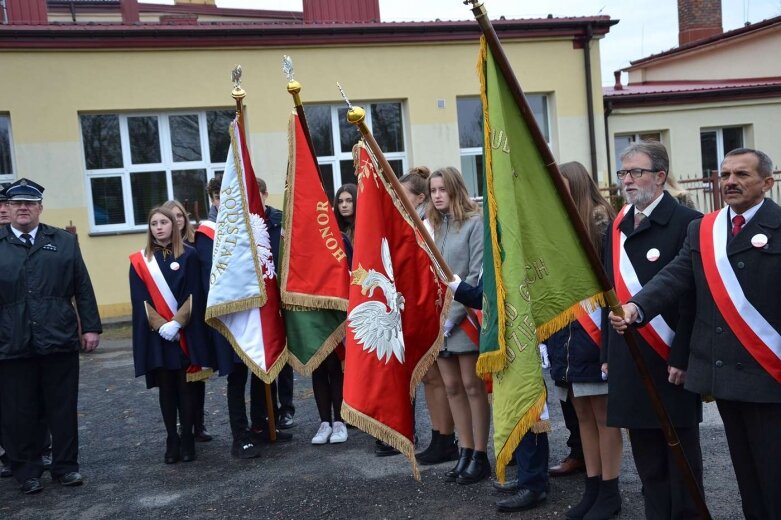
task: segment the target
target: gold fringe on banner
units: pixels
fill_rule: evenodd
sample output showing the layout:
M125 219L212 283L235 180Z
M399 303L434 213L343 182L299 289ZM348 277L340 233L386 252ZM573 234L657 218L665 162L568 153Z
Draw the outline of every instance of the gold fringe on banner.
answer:
M520 443L524 435L535 427L536 423L545 422L539 420L546 403L547 393L545 389L540 396L519 421L516 425L503 446L496 455L496 475L497 479L500 483L504 483L506 479L505 474L506 467L512 458L516 449Z
M600 292L573 305L547 322L537 327L537 337L540 342L544 341L556 332L563 328L580 316L584 315L586 311L582 308L581 303L585 304L590 310L606 306L606 298L604 292Z
M340 298L334 297L315 296L310 294L296 293L285 290L281 294L284 299L282 303L282 307L287 310L307 310L311 311L322 310L337 310L346 312L348 305L348 300Z
M214 373L213 369L209 368L205 368L196 372L190 373L186 373L186 382L190 383L191 382L197 382L204 381L210 378Z
M274 381L288 359L289 354L286 347L282 353L270 368L266 372L259 366L239 347L235 338L228 327L219 319L213 318L208 320L208 324L214 328L224 336L230 343L234 351L248 368L260 379L265 383L269 384Z
M222 316L239 312L247 311L260 308L264 304L259 296L255 296L247 298L219 304L206 308L205 319L206 323L215 328L218 327L212 322Z
M445 339L442 333L453 299L453 293L451 289L447 288L442 309L440 313L439 333L436 340L420 360L411 374L410 389L410 399L415 397L416 388L430 368L436 362L437 358Z
M288 349L288 361L294 370L300 374L306 376L310 376L313 372L334 350L345 337L346 329L346 320L338 327L331 334L323 343L314 355L310 358L308 362L304 363L300 360Z
M417 466L416 461L413 442L396 431L376 420L349 406L347 403L343 402L341 410L342 417L349 423L357 427L363 431L398 450L409 460L412 467L412 472L415 480L420 480L420 473Z
M492 149L490 145L490 125L488 109L487 89L484 68L487 57L487 46L485 37L481 36L480 52L477 67L481 85L481 97L484 121L484 160L487 189L484 199L484 212L486 207L489 218L489 227L491 235L491 244L496 284L496 309L505 309L506 292L503 281L501 265L501 254L497 229L497 203L494 193L494 174L492 164ZM495 311L498 317L498 349L494 351L481 353L478 358L476 369L478 375L482 376L503 370L508 364L506 343L504 332L506 325L506 317L504 312Z

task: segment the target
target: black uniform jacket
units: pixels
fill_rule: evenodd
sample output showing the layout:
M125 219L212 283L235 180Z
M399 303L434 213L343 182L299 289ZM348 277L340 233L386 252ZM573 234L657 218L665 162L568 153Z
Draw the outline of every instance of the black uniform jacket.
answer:
M677 255L683 245L689 223L702 215L678 203L669 193L665 192L662 199L647 219L634 230L634 209L629 210L619 225L620 230L626 235L625 248L641 284L645 284ZM668 364L685 370L694 312L694 295L690 291L664 306L662 316L675 333L669 361L664 361L639 334L634 334L658 391L674 425L684 427L696 426L702 419L700 396L668 382ZM607 422L609 426L635 428L660 428L660 424L651 404L624 339L607 324L607 313L604 314L601 358L608 363L608 413ZM605 243L605 268L614 286L612 250L612 224L608 228ZM653 248L659 249L659 258L654 261L647 259L648 251Z
M633 298L644 312L644 319L651 318L693 287L696 291L697 304L686 383L686 387L692 391L726 400L781 403L781 384L768 374L742 345L731 330L716 306L705 277L700 249L700 220L689 226L688 236L678 257ZM777 332L781 330L781 206L766 198L761 207L738 235L728 241L727 254L733 270L747 299L773 327ZM754 247L750 241L756 234L764 234L768 239L765 247Z
M0 227L0 360L26 358L53 353L77 351L80 347L78 323L81 319L82 332L103 332L94 291L75 236L63 230L40 223L33 246L29 248L15 236L9 225Z

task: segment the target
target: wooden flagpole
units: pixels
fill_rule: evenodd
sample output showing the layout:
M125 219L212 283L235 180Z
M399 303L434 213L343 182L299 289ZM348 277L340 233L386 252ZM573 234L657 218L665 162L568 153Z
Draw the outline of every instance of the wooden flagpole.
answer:
M592 268L605 292L606 298L614 314L623 317L623 310L601 262L589 238L584 224L578 214L574 202L565 185L555 160L540 131L518 81L504 52L503 48L481 0L464 0L464 4L471 4L473 13L482 31L491 52L509 88L511 94L529 128L534 141L580 240L581 245L586 253ZM639 373L654 410L660 421L662 430L686 483L687 488L697 506L701 518L709 520L711 517L703 496L668 413L651 378L650 373L637 343L634 333L630 328L625 337L631 355Z

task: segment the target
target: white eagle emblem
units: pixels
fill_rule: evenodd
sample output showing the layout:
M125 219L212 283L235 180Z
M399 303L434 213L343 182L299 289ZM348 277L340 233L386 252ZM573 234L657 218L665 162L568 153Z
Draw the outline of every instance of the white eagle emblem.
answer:
M269 234L267 226L263 218L256 214L250 212L250 225L257 250L257 255L264 268L263 273L264 280L273 279L275 276L275 267L272 254Z
M404 297L396 288L387 238L382 238L381 255L384 268L388 276L372 269L367 271L359 264L358 268L352 273L352 284L360 285L362 294L372 296L375 289L379 287L384 292L386 304L376 301L368 301L357 306L348 314L348 325L354 331L355 339L358 343L363 345L363 351L375 351L379 360L388 363L393 354L399 362L404 363L404 340L402 330L401 312L404 308Z

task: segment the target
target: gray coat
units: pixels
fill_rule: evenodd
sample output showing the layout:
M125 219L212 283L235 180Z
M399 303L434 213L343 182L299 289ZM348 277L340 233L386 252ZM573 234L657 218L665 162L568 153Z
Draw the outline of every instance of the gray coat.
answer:
M445 216L439 228L435 230L434 237L437 247L442 254L449 268L465 282L473 286L477 285L482 266L483 252L483 229L481 216L476 214L457 225L450 216ZM459 325L466 318L466 311L463 305L454 301L450 308L448 318L454 325L450 336L445 338L443 349L454 353L469 352L478 352L478 346L473 343Z

